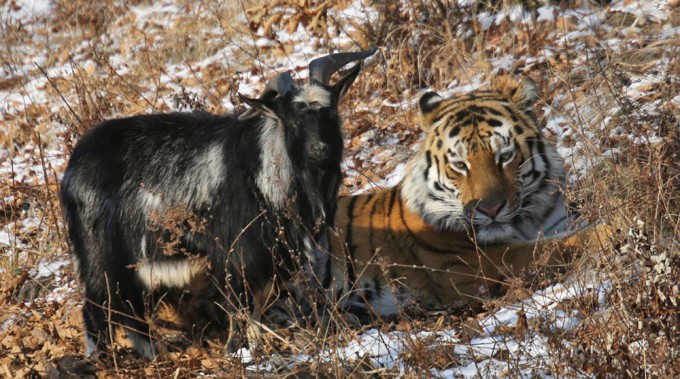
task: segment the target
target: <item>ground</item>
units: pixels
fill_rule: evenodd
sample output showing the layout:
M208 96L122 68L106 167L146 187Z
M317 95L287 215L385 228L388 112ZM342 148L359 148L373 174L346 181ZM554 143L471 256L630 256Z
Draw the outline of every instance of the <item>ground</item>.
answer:
M0 286L0 377L67 377L71 375L107 377L174 377L264 375L388 375L412 377L589 377L680 376L679 287L680 269L680 6L677 0L549 1L394 1L330 0L207 2L183 1L0 1ZM506 297L488 300L481 315L442 313L324 334L315 330L269 330L253 348L231 356L219 345L193 346L175 334L167 339L183 348L150 363L138 358L123 344L111 362L83 362L81 298L69 255L57 192L69 154L82 132L103 119L143 113L204 109L218 114L242 108L237 93L257 97L269 77L289 69L297 80L305 80L308 61L329 52L357 50L374 46L380 51L369 60L341 106L346 146L342 194L355 193L393 185L401 178L406 160L420 144L416 105L419 95L431 89L445 95L480 87L491 74L502 72L532 77L541 91L537 112L547 138L555 142L570 172L569 198L588 219L614 223L620 228L602 249L587 252L562 279L530 285L519 283Z

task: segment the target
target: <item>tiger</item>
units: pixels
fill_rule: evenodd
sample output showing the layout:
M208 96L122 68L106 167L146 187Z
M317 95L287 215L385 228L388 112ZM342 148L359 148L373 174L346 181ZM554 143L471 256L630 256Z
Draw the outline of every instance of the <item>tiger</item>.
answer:
M496 75L488 87L445 98L435 92L427 92L419 99L420 125L425 136L418 151L407 162L403 179L394 187L375 192L339 197L328 267L329 292L347 308L368 310L379 315L397 315L405 305L415 304L426 309L444 308L457 304L479 305L480 296L501 293L505 279L521 274L549 252L546 262L562 264L591 238L592 228L558 237L544 237L549 230L564 230L568 220L564 194L566 178L564 166L555 146L544 138L534 110L538 97L536 84L529 78L517 79L509 75Z

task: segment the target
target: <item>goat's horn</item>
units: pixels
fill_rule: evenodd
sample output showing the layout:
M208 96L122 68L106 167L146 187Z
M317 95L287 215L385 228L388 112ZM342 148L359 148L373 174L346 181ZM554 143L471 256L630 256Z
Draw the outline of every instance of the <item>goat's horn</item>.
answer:
M292 77L288 71L284 73L278 74L270 79L267 83L263 93L263 95L271 91L274 91L283 96L292 89L294 85L294 81Z
M368 50L359 52L340 53L332 54L311 61L309 65L309 70L310 84L327 85L330 78L337 71L348 63L366 58L374 54L377 48L373 48Z

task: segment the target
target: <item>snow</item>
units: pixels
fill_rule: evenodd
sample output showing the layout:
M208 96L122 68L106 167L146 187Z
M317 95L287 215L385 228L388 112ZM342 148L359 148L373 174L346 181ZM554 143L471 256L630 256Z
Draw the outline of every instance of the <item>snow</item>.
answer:
M521 314L529 321L535 321L556 329L571 330L582 322L577 313L558 309L562 302L589 294L595 296L604 307L606 294L612 289L612 283L603 277L593 275L585 278L574 278L571 282L554 285L536 293L526 300L507 306L479 320L483 334L466 341L459 337L460 329L408 333L400 332L387 333L376 329L367 330L345 346L333 351L323 351L318 358L300 354L294 358L303 363L317 358L331 360L337 355L350 362L368 355L377 367L393 367L405 374L405 364L401 355L413 340L421 340L434 336L438 345L453 349L459 356L460 365L442 370L432 370L431 375L439 377L496 377L516 365L529 367L523 375L548 377L550 359L548 341L531 329L521 338L498 330L517 327ZM279 42L295 42L294 50L285 56L264 58L260 63L264 70L259 74L251 74L245 62L235 62L238 43L219 49L214 54L192 64L191 69L180 63L168 63L160 77L161 83L179 89L178 80L215 65L231 65L242 68L237 91L247 96L258 96L267 77L291 69L298 80L307 78L306 64L312 59L327 53L315 47L329 45L341 50L354 47L355 43L344 31L326 42L311 36L300 26L292 34L284 30L276 32ZM61 139L65 126L55 121L45 134L50 146L41 153L32 143L0 151L0 177L40 186L45 183L45 176L59 175L67 159ZM590 133L580 129L571 99L566 97L557 97L543 109L546 120L546 129L557 141L557 150L571 168L570 180L581 178L600 160L612 155L614 150L603 151L598 157L582 153L589 150L582 142L590 139ZM539 57L525 60L527 67L555 58L567 46L578 54L571 61L576 67L586 62L584 38L597 37L606 15L604 9L591 7L559 14L577 23L575 30L553 34L556 45L541 52ZM47 105L55 113L65 106L61 101L48 96L46 90L50 84L45 76L32 76L18 91L0 91L0 123L7 123L10 116L19 114L30 105ZM136 18L136 28L172 29L172 19L187 11L171 0L131 6ZM612 11L629 13L636 17L633 28L652 22L666 21L671 7L670 1L632 1L614 0L611 5ZM20 22L32 30L41 26L40 20L52 13L52 1L17 1L18 10L3 9L0 14L1 21ZM20 223L3 225L0 229L0 244L3 254L12 254L27 247L20 235L39 232L43 221L38 217L24 217ZM31 274L36 279L56 276L57 287L48 295L48 299L61 300L77 287L63 275L71 260L61 258L51 261L41 260ZM670 62L661 62L657 76L639 75L630 78L631 84L621 89L622 94L631 100L647 96L668 72ZM506 22L529 22L531 16L517 4L497 13L483 12L475 15L482 29L487 31ZM653 146L664 141L651 130L643 135L626 135L625 125L615 125L614 121L622 109L613 105L603 116L600 127L611 127L611 136L625 136L633 143ZM332 10L330 15L343 20L359 19L379 22L378 12L356 0L345 10ZM124 76L131 70L128 62L141 46L117 47L118 53L109 55L108 62L119 75ZM380 180L355 190L356 194L379 187L393 187L404 177L406 165L400 162ZM464 80L454 80L438 92L445 96L478 88L483 82L481 74ZM3 67L2 77L23 76L45 63L43 55L35 54L31 61L22 62L10 70ZM383 100L380 106L408 110L417 104L421 92L409 97ZM506 54L497 56L490 62L495 71L512 69L518 57ZM537 22L555 22L559 10L550 4L537 9ZM365 150L354 156L377 163L390 160L394 154L390 148L377 155ZM47 68L48 77L73 77L76 67L65 64ZM277 43L261 34L252 40L237 41L244 45L268 49ZM665 24L660 30L659 39L671 42L680 35L680 27ZM589 104L580 104L580 111L587 120L595 119L600 110ZM245 365L258 361L250 350L242 349L236 354ZM96 65L92 60L75 55L80 70L92 70ZM624 43L620 38L609 38L599 42L615 49ZM347 156L345 174L349 177L360 175ZM272 365L260 364L248 368L253 371L268 371ZM384 139L384 146L395 146L400 143L398 137ZM508 363L495 358L502 349L509 354ZM101 42L119 43L115 36L102 36ZM473 0L457 0L459 7L471 7ZM3 331L12 326L15 319L8 319L0 327ZM85 57L90 46L84 44L76 50ZM669 100L680 110L680 94ZM644 110L653 112L660 104L651 102ZM646 346L643 340L638 346L630 345L631 350L644 350ZM223 98L223 107L229 111L235 106ZM129 25L113 32L122 34L130 32ZM578 133L585 135L577 143L569 142ZM360 137L364 143L373 136L368 132ZM348 21L344 26L346 33L354 29ZM4 197L3 206L14 201L12 197ZM219 35L220 30L208 30L203 33Z
M17 320L17 317L15 316L8 318L1 326L0 324L0 330L5 331L12 327L12 326L16 324Z
M331 10L328 15L334 16L338 16L342 19L343 18L349 20L357 20L366 21L370 23L376 23L379 19L379 14L374 8L365 6L361 0L355 0L346 8L342 10Z
M13 2L16 4L16 11L12 10L14 8L8 7L6 12L11 21L23 21L29 19L37 19L48 15L52 9L51 1L46 0L18 0Z
M495 24L499 25L507 18L511 22L517 22L525 20L530 20L531 16L528 12L524 12L523 8L520 4L516 4L509 7L510 8L505 8L498 12L495 16Z
M70 264L70 262L65 259L58 259L50 262L41 261L38 266L35 272L33 272L31 276L36 279L46 278L60 273L62 268Z
M538 13L537 20L539 22L551 22L555 21L555 15L557 11L555 7L553 6L545 6L538 8L537 13Z
M536 369L546 369L550 358L548 341L533 330L528 330L525 335L519 337L504 332L496 333L502 328L515 328L522 313L529 324L534 320L553 329L569 330L581 322L573 310L569 312L555 308L563 301L578 298L587 294L594 295L603 305L605 295L611 288L611 282L596 275L589 278L574 278L571 282L564 284L557 284L535 293L529 298L521 302L504 308L479 320L483 333L467 342L458 337L459 329L432 331L416 331L412 334L400 331L387 333L376 329L371 329L359 335L345 346L331 350L324 350L312 356L300 354L293 357L294 362L311 362L318 360L330 362L339 359L345 362L360 361L366 357L370 358L375 367L394 369L405 375L406 369L401 359L402 353L419 340L437 341L432 347L453 349L462 365L444 370L431 370L431 374L437 377L497 377L507 370L518 366L527 368L527 374ZM256 360L250 351L243 349L237 353L244 365ZM258 371L268 368L261 365L249 367L250 371ZM510 358L506 361L495 358L502 352ZM544 371L541 377L549 377Z
M669 24L665 24L662 28L660 36L661 39L668 39L673 38L679 35L680 33L680 26L673 26Z
M18 242L18 238L14 232L10 230L12 228L8 225L5 225L0 231L0 245L3 249L13 247L18 247L24 243ZM9 255L14 250L12 249L8 249L7 252Z
M617 11L633 14L637 18L635 23L643 24L647 21L659 22L667 19L668 15L667 10L671 9L672 5L667 1L621 1L613 2L610 9Z
M489 12L480 12L477 17L482 30L488 30L494 23L496 19L495 15L494 15Z

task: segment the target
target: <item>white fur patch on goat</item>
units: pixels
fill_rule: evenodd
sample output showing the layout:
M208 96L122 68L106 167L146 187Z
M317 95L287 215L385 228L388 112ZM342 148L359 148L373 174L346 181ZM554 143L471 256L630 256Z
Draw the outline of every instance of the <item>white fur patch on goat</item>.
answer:
M181 180L180 191L176 194L174 200L185 204L190 208L212 203L219 187L224 179L223 150L223 146L219 144L214 144L205 150L194 158L192 168L188 170Z
M138 267L136 274L143 284L149 289L155 289L162 285L168 287L177 287L181 288L186 286L198 275L206 271L207 266L204 260L184 259L185 260L150 262L145 262Z
M147 246L147 242L146 235L143 235L141 239L140 248L140 256L144 259L148 258Z
M163 199L161 195L145 188L141 188L138 192L138 201L141 209L148 215L153 214L160 210L162 206L162 199Z
M89 358L90 357L95 353L97 352L97 344L93 337L86 333L85 338L85 357Z
M262 130L258 142L262 161L260 170L257 175L256 182L259 189L275 209L281 209L285 203L288 195L288 190L292 180L292 174L293 168L285 144L285 135L284 127L277 121L267 119L262 126Z
M132 341L134 349L142 356L149 360L153 360L158 354L158 350L155 344L146 337L135 331L131 330L127 330L127 335L130 339Z
M217 195L219 187L224 180L223 147L219 144L215 144L208 147L191 159L191 165L178 176L169 174L166 178L154 183L144 182L137 191L137 203L147 216L158 214L170 206L178 206L189 209L195 209L204 204L210 204ZM171 161L163 163L153 163L160 167L177 165Z
M308 85L303 88L299 94L294 98L294 102L304 103L308 104L312 106L325 107L330 106L331 102L331 93L326 89L322 87L312 85Z

